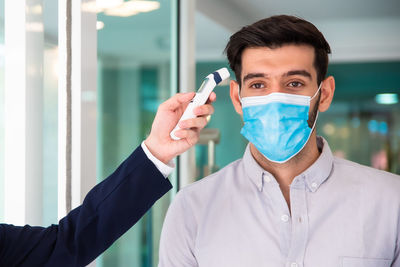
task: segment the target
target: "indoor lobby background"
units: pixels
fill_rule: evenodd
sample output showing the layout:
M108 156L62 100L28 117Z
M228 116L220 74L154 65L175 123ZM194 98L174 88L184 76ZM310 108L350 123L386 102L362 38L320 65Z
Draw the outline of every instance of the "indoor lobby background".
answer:
M79 136L86 136L88 131L92 138L79 140L76 146L80 164L75 165L73 156L72 169L79 165L78 186L71 182L72 208L78 204L85 192L82 188L88 179L91 186L105 178L136 148L147 135L159 104L177 92L192 91L199 87L204 77L215 70L228 65L223 51L229 36L243 26L265 17L282 13L300 16L314 23L324 34L332 49L328 73L336 78L336 92L331 108L318 116L317 133L327 139L335 155L366 165L400 174L400 4L398 0L308 1L238 0L180 0L140 1L97 0L97 5L92 1L73 1L75 5L82 2L81 9L72 9L73 16L80 16L79 24L71 29L74 42L79 38L81 53L71 59L80 58L79 73L72 72L72 78L80 81L78 97L72 105L72 120L76 111L82 120ZM46 226L58 222L65 199L64 168L62 159L64 122L62 115L64 102L61 89L65 86L60 60L67 50L60 42L61 30L64 22L58 17L62 14L61 0L0 0L0 222L21 224L30 223ZM130 230L123 236L92 265L98 266L158 266L158 242L165 213L178 188L219 169L242 156L247 142L240 134L242 120L234 111L229 95L229 87L227 82L216 87L217 101L214 105L215 113L196 147L176 160L177 167L171 179L175 189L165 196ZM34 171L29 171L30 162L23 163L28 171L20 172L12 168L18 159L34 159ZM35 142L32 148L23 142L22 153L14 147L19 140ZM12 198L22 194L26 203L21 206L15 204ZM20 191L12 181L23 181ZM36 206L30 208L29 197L33 198ZM26 36L17 47L18 36ZM17 210L22 210L22 215L15 217ZM86 57L86 51L95 57ZM18 67L19 61L27 64ZM97 13L97 22L92 22ZM39 192L32 196L32 190ZM18 24L18 19L26 19Z

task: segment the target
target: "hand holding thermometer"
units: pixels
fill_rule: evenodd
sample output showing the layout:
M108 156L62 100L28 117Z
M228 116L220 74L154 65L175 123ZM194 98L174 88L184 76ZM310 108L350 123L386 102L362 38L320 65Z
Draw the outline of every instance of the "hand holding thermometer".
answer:
M175 136L175 132L181 128L178 126L180 121L181 121L197 117L193 112L194 108L199 106L205 104L209 96L217 84L226 79L230 76L229 72L226 68L222 68L208 75L204 80L202 84L196 93L195 97L191 101L184 112L176 126L170 134L171 138L175 140L179 140L182 138Z

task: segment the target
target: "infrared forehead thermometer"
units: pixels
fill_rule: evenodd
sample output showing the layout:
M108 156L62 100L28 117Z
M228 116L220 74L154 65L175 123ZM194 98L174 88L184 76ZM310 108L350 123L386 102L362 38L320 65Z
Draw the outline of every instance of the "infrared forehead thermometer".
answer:
M210 74L206 77L198 90L196 94L187 107L175 128L173 130L170 134L171 138L175 140L179 140L182 138L175 136L175 132L182 128L178 126L180 121L181 121L197 117L193 112L194 109L199 106L205 104L211 93L215 87L217 85L221 82L226 79L230 76L229 72L226 68L222 68Z

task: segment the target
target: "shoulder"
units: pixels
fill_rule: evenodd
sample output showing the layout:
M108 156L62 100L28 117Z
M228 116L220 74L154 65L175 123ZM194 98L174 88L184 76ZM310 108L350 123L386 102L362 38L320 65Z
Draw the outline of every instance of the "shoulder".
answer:
M382 179L388 182L396 183L400 183L400 176L386 171L380 170L351 161L335 157L334 160L334 168L338 168L342 170L344 170L348 172L356 177L366 179Z
M334 157L334 167L333 171L340 175L344 179L348 182L353 182L367 188L371 188L375 191L385 190L383 192L387 193L391 193L399 195L400 189L400 176L395 174L380 170L367 166L366 166L347 160Z
M225 199L227 195L231 194L235 187L236 181L240 179L241 175L237 175L240 170L241 159L233 162L217 172L203 178L181 189L175 197L171 206L176 206L171 209L191 210L194 212L199 213L208 208L210 203L215 203L220 202L221 199Z
M237 174L239 170L239 167L242 161L243 160L239 159L229 164L220 170L193 183L185 187L181 190L182 194L190 195L198 193L201 194L206 194L214 189L219 186L226 187L224 186L229 186L229 182L237 178Z

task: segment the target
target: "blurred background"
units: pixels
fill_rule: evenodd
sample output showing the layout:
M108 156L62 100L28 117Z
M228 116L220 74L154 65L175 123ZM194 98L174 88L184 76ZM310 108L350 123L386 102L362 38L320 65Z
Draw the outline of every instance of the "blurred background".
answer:
M96 30L90 25L97 33L97 46L92 47L97 56L94 94L89 92L82 92L82 101L95 103L96 117L96 148L91 156L96 158L96 178L98 182L107 177L141 142L147 135L159 104L178 91L194 91L199 87L205 76L219 68L228 66L223 50L231 34L248 24L272 15L283 14L297 15L314 23L325 36L332 49L328 73L336 78L336 92L331 108L320 116L317 125L317 133L327 139L335 155L372 167L400 174L400 2L396 0L362 0L344 1L309 0L295 1L251 0L247 1L233 0L171 0L149 1L97 0L97 6L95 1L82 1L82 11L97 14ZM163 220L169 204L184 177L180 168L195 170L194 178L199 179L241 157L248 142L239 134L243 123L234 110L229 97L229 81L216 88L217 101L214 105L215 111L201 141L192 152L195 161L177 162L177 169L171 179L176 188L160 200L137 225L121 238L96 261L96 266L158 266L158 243ZM59 139L59 34L58 1L52 0L26 1L26 12L39 17L39 23L26 23L26 31L39 34L42 41L33 48L42 52L35 68L39 69L40 88L39 114L40 126L37 157L41 165L40 196L36 199L41 207L37 224L46 225L57 223L59 195L58 187L59 163L58 143ZM5 77L7 65L5 58L11 55L11 50L7 50L5 28L9 17L14 15L7 7L7 0L0 0L0 222L8 222L4 208L13 204L6 200L8 172L4 172L7 153L6 123L13 115L6 112L7 103ZM190 46L193 67L188 70L192 78L192 88L182 88L180 68L186 54L181 52ZM187 44L182 41L181 35L189 36ZM27 44L26 51L34 47ZM27 79L27 91L30 85Z

